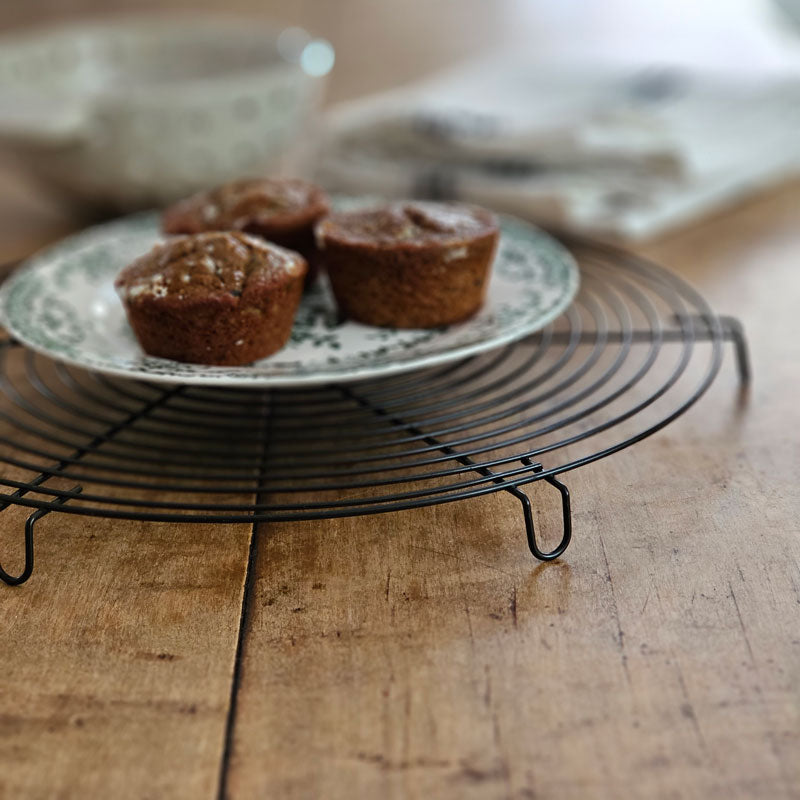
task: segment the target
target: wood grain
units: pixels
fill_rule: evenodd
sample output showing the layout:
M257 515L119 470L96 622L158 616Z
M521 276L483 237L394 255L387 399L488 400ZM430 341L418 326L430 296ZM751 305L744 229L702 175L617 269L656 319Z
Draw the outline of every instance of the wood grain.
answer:
M228 788L232 797L606 797L787 798L800 796L800 541L798 491L800 448L790 425L796 410L797 323L800 188L795 184L649 248L653 254L701 287L717 307L744 319L757 375L747 405L742 408L731 357L710 393L674 426L623 454L566 476L574 498L576 539L563 562L537 567L525 550L518 507L506 495L368 519L261 528ZM559 524L553 498L537 488L539 528L554 529Z
M96 797L120 798L213 797L216 791L225 736L251 526L162 525L50 514L35 524L36 568L28 583L14 589L0 584L0 639L4 643L0 669L0 797L51 798ZM12 575L21 573L23 528L30 509L11 507L0 516L0 563ZM29 481L33 475L3 464L2 477ZM8 361L12 378L22 370L22 358ZM77 482L60 479L47 484L66 490ZM4 396L0 400L0 415L13 412ZM164 491L159 500L187 500ZM239 502L252 502L252 496L243 496ZM3 435L11 428L4 420Z
M2 587L0 631L4 644L0 685L0 796L33 798L112 797L118 798L214 797L223 745L243 580L242 553L247 553L247 531L78 519L49 515L38 526L36 570L29 583L17 589ZM4 512L0 549L5 567L26 517L18 510Z

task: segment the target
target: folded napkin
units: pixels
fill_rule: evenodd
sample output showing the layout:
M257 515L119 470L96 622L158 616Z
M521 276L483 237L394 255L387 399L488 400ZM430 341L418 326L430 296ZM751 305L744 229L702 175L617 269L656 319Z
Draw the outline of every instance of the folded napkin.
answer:
M649 236L755 188L800 172L800 77L735 79L678 69L567 68L526 63L502 57L461 67L417 85L349 103L330 112L321 163L320 181L334 191L466 200L582 231L638 238Z

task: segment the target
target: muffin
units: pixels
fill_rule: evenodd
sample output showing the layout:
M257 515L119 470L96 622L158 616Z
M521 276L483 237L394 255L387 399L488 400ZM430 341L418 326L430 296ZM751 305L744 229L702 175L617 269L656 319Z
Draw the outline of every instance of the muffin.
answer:
M299 179L277 178L256 178L230 182L209 191L196 194L166 209L162 218L162 228L166 234L191 234L209 231L242 231L253 234L286 248L298 251L309 264L308 284L312 283L317 264L317 250L314 237L314 224L328 212L328 198L320 188Z
M496 217L486 210L471 206L425 202L399 202L367 210L334 214L318 224L316 234L337 302L345 315L366 324L402 328L431 328L462 321L475 313L482 304L499 233Z
M130 323L143 349L150 355L188 362L213 365L243 365L278 351L287 341L301 296L307 265L300 255L244 233L232 232L214 232L176 237L158 245L124 269L116 279L115 286L125 308Z

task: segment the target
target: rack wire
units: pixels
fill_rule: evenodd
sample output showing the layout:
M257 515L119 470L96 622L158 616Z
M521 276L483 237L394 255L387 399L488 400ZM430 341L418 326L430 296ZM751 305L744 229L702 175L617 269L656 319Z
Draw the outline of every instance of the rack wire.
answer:
M581 264L582 288L573 306L554 324L518 343L455 363L388 378L299 390L222 389L128 381L75 369L34 354L10 340L0 344L0 487L0 513L13 504L33 509L25 525L25 562L23 572L12 576L0 567L0 579L13 586L25 582L33 571L35 522L50 512L153 521L223 523L251 523L319 519L392 512L506 491L520 501L529 549L536 558L549 561L564 553L572 537L570 494L559 476L625 449L664 428L698 401L719 374L726 341L733 342L740 381L746 386L751 375L743 327L733 318L715 315L702 297L676 275L654 264L613 247L573 238L566 240ZM543 480L559 491L563 527L558 545L543 551L534 526L531 502L522 487Z

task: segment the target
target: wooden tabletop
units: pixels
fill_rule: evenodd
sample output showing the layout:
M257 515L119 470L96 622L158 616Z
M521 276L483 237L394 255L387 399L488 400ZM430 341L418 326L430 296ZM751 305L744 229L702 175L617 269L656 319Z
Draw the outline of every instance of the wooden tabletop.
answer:
M0 587L0 634L4 643L0 687L0 797L214 797L221 780L230 797L608 797L787 798L800 796L800 445L797 438L798 348L796 305L800 290L800 185L774 190L645 248L703 291L716 308L743 320L752 351L754 382L742 406L731 357L706 397L675 424L626 452L570 474L575 524L574 543L561 561L538 566L525 549L518 506L501 495L383 516L257 527L133 523L51 515L40 523L36 573L21 589ZM10 571L19 564L23 509L0 514L0 560ZM545 501L536 512L543 528L556 524L556 509Z
M625 452L570 474L575 538L564 559L537 565L526 550L518 505L501 495L381 516L256 527L124 522L51 514L39 524L36 573L19 589L0 586L0 797L214 798L312 797L563 798L799 798L800 784L800 442L798 438L800 251L800 183L779 187L639 249L698 287L716 310L739 317L747 332L755 375L748 395L741 396L730 352L708 395L672 426ZM0 202L0 258L19 257L75 224L9 175ZM12 572L20 565L24 508L0 512L0 563ZM557 524L557 510L534 488L537 522L544 530Z

